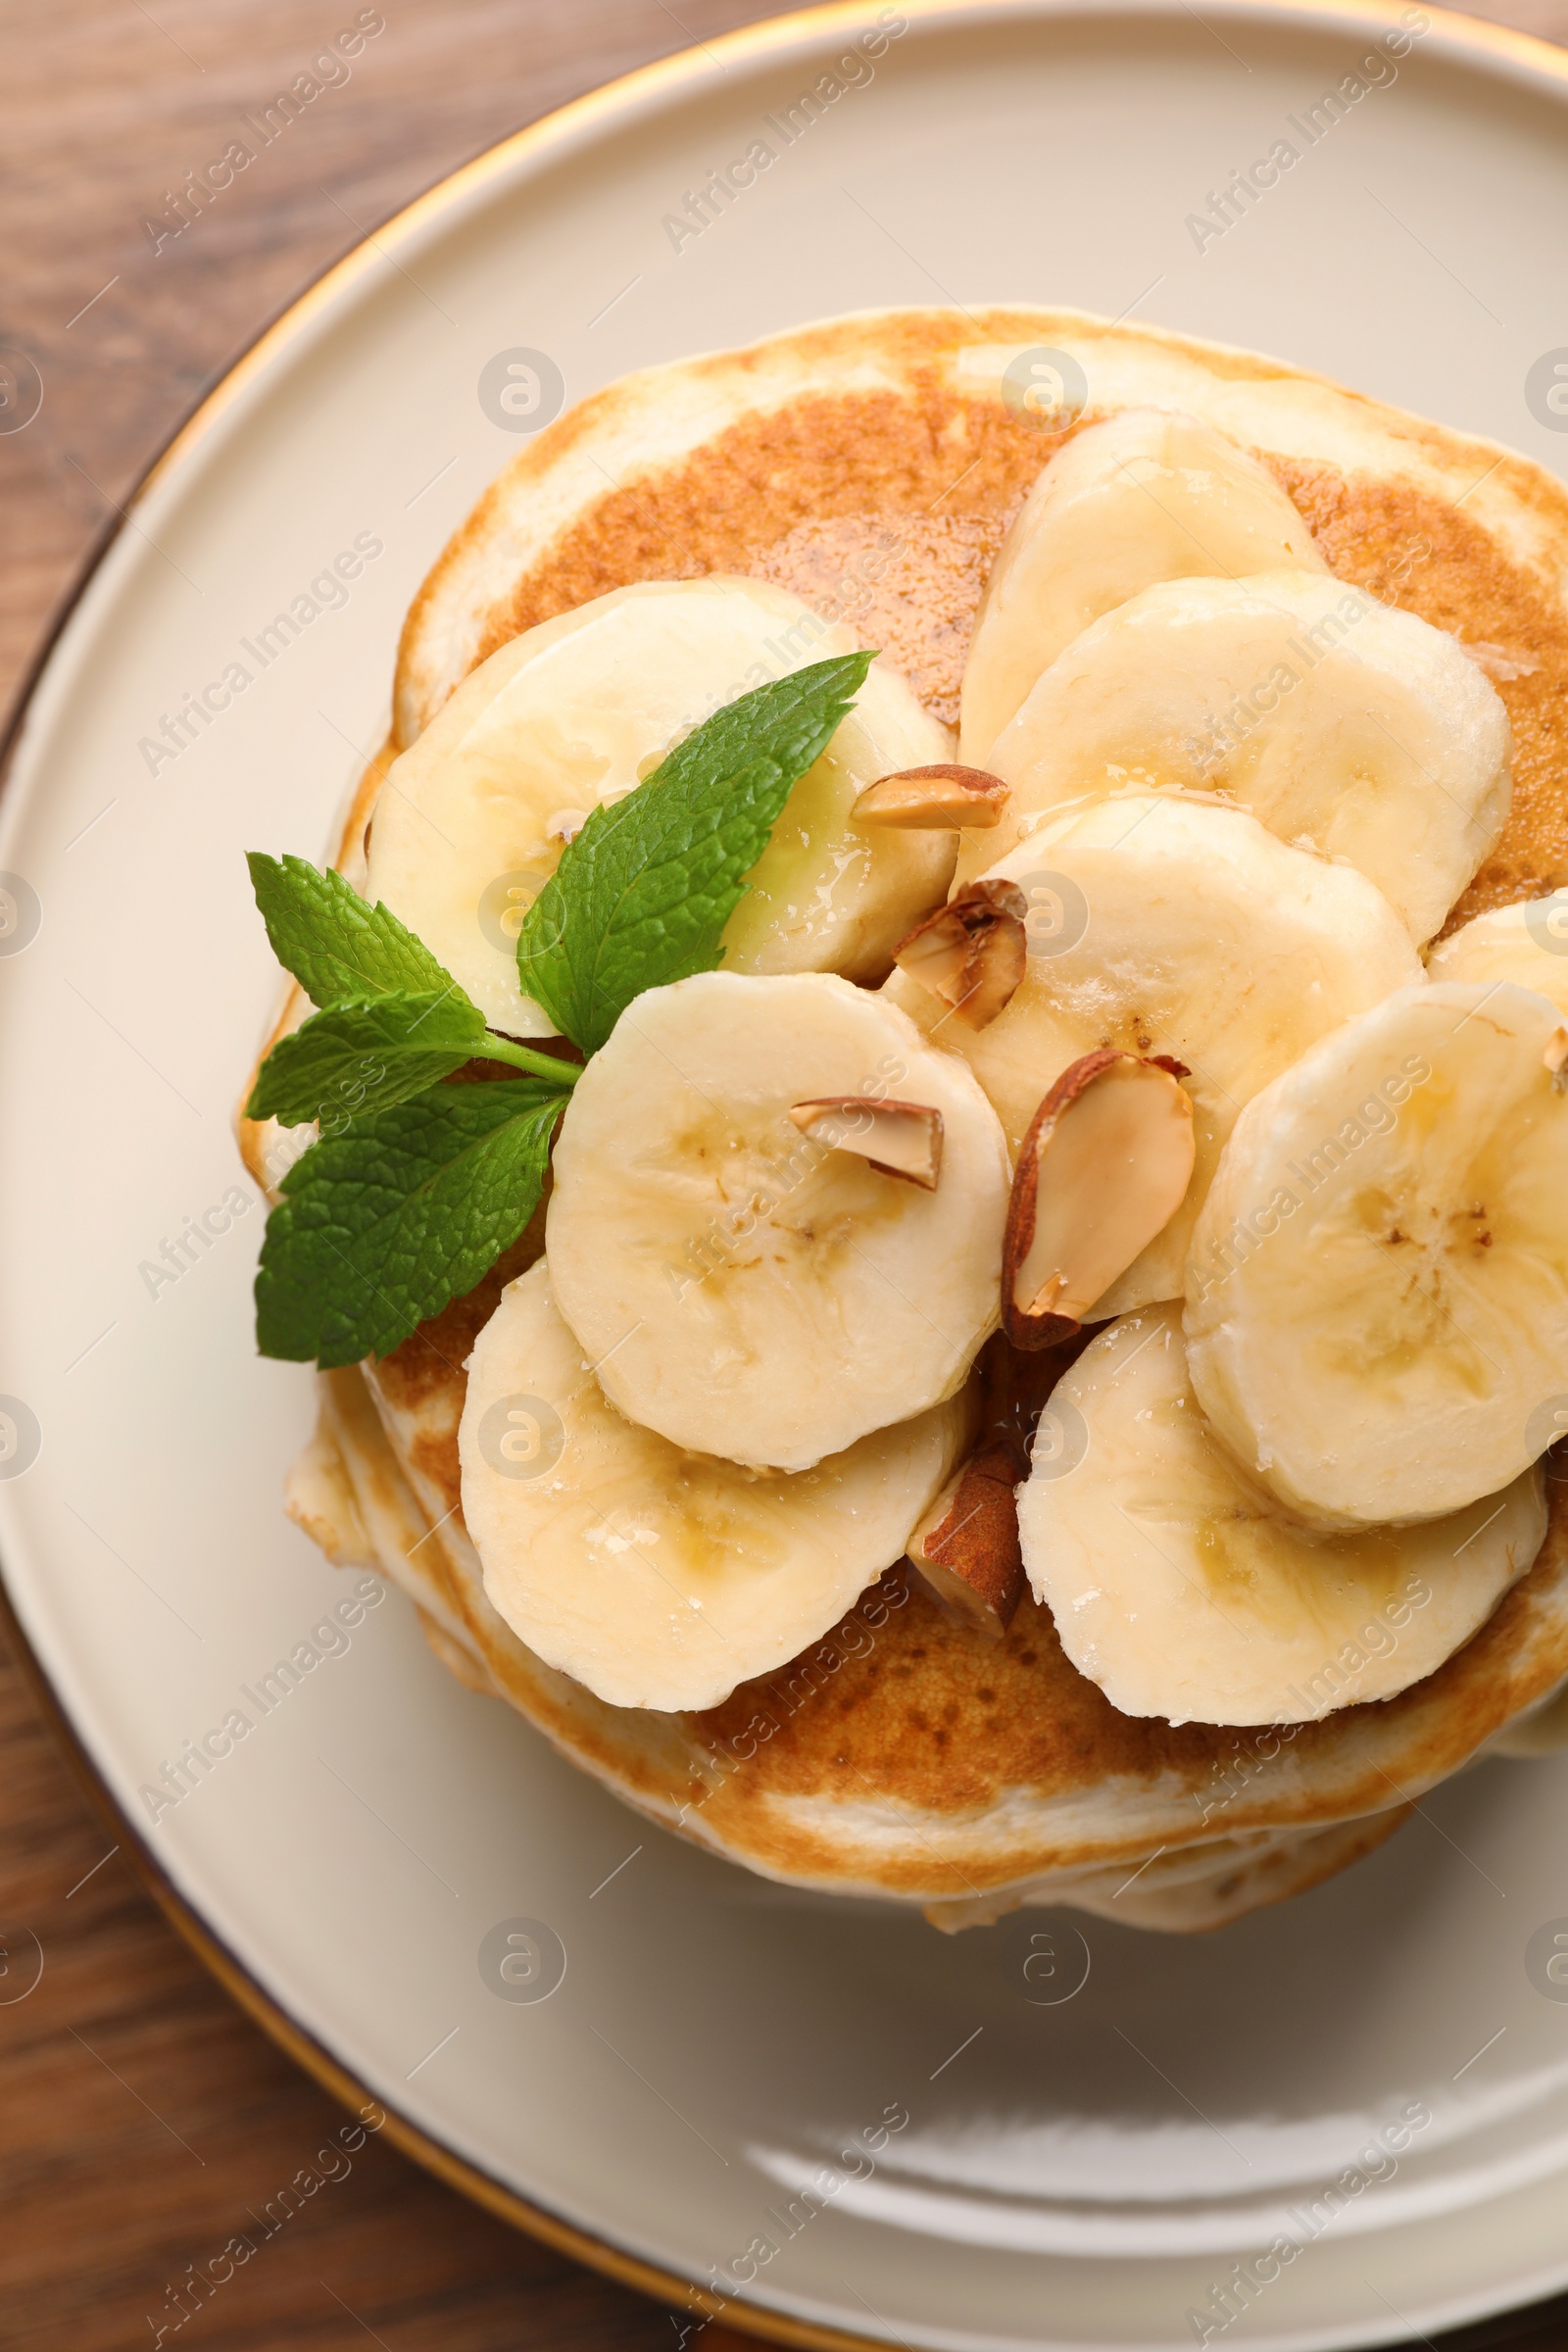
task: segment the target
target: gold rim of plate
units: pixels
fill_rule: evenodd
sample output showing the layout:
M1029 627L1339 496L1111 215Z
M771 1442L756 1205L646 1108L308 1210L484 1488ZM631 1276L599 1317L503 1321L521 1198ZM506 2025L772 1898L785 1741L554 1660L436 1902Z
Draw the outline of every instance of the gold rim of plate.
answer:
M0 766L7 766L52 654L104 559L148 493L186 463L240 397L336 308L340 299L431 222L465 205L516 166L547 159L690 89L719 61L782 55L863 20L864 0L829 0L829 4L764 20L635 70L547 114L434 183L330 267L268 325L176 429L145 470L84 563L24 673L0 745ZM543 2242L624 2284L767 2339L819 2352L887 2352L884 2339L791 2319L738 2297L727 2298L580 2230L471 2164L380 2098L266 1991L177 1889L107 1787L35 1654L5 1590L0 1562L0 1623L84 1793L173 1928L211 1975L265 2033L332 2096L356 2113L367 2102L383 2107L386 2135L407 2155L472 2201ZM1538 37L1420 1L1448 43L1486 64L1568 90L1568 53ZM1315 21L1399 25L1398 0L1210 0L1225 17L1271 15L1308 26ZM1086 13L1085 0L899 0L912 24L1016 15L1067 18ZM1154 0L1162 13L1183 0Z

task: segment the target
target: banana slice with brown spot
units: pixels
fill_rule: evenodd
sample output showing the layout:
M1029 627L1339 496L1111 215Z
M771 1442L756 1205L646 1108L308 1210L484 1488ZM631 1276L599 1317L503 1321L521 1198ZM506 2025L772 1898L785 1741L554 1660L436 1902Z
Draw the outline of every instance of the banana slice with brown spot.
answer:
M1096 1306L1106 1316L1181 1293L1188 1239L1224 1143L1243 1105L1324 1034L1422 973L1416 951L1386 899L1356 871L1286 847L1246 812L1179 796L1131 794L1071 810L1003 858L973 889L1011 886L1025 904L1023 975L1001 1010L976 1032L951 1004L900 968L883 989L932 1039L968 1062L998 1112L1014 1157L1043 1099L1069 1064L1102 1048L1141 1057L1168 1056L1188 1066L1181 1084L1192 1100L1195 1162L1186 1197L1169 1221Z
M1185 1314L1194 1388L1230 1448L1287 1506L1328 1528L1433 1518L1503 1488L1558 1437L1568 1384L1568 1029L1556 1004L1507 983L1429 983L1401 991L1319 1042L1242 1111L1192 1237Z
M1000 550L981 603L963 682L959 757L967 763L989 767L991 748L1043 673L1090 623L1155 582L1197 575L1232 576L1295 566L1325 570L1304 520L1269 473L1248 452L1200 419L1171 410L1129 409L1077 434L1058 451L1033 486Z
M751 578L715 576L623 587L525 632L476 668L390 770L372 811L367 896L384 900L441 959L498 1030L523 1038L550 1034L551 1019L519 991L514 945L522 917L592 809L635 790L672 747L726 702L820 660L857 649L851 630L826 624L788 592ZM865 788L892 771L944 760L951 747L947 731L926 713L899 674L879 660L823 755L796 785L725 931L725 963L736 971L832 970L867 984L881 979L904 933L946 895L956 855L956 833L857 824L855 808Z
M556 1145L546 1242L557 1298L612 1403L679 1446L753 1464L801 1471L877 1428L906 1420L957 1391L999 1315L1002 1234L1009 1184L1005 1148L996 1116L963 1061L929 1045L886 998L823 974L752 979L717 971L651 991L633 1002L575 1086ZM841 1108L830 1133L813 1140L791 1114L803 1107L856 1102L903 1106L902 1137L921 1147L909 1167L887 1170L851 1146L872 1142L873 1111L863 1132ZM930 1151L940 1119L940 1163Z
M990 763L1012 789L999 827L961 842L958 879L987 867L1061 807L1089 795L1136 788L1216 793L1252 812L1278 839L1352 864L1381 888L1419 944L1436 932L1495 840L1510 807L1510 726L1496 691L1449 634L1329 576L1298 569L1236 579L1186 578L1154 585L1095 622L1048 669L991 749Z
M1329 1534L1305 1526L1235 1460L1206 1420L1190 1383L1177 1308L1169 1305L1123 1318L1099 1335L1054 1391L1043 1415L1031 1476L1017 1500L1023 1555L1035 1595L1051 1608L1067 1656L1124 1714L1242 1726L1313 1721L1343 1706L1390 1697L1432 1673L1478 1629L1538 1553L1547 1524L1542 1476L1531 1468L1499 1492L1419 1526Z
M962 1393L905 1424L869 1435L810 1470L787 1477L686 1451L625 1418L608 1399L555 1303L545 1261L509 1286L473 1348L459 1440L464 1519L480 1554L488 1598L529 1649L613 1705L672 1711L715 1706L740 1683L783 1665L830 1629L860 1592L901 1556L909 1534L966 1446L973 1424L973 1401Z

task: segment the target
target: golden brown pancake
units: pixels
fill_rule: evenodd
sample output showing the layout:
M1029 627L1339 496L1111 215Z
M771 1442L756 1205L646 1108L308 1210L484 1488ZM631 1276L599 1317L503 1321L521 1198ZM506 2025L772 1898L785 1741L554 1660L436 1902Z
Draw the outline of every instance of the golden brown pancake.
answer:
M1068 350L1084 369L1090 401L1071 430L1135 404L1200 415L1261 459L1295 501L1337 575L1457 635L1494 678L1514 725L1514 798L1507 826L1448 921L1568 881L1568 495L1531 462L1252 355L1063 311L868 313L620 381L572 410L521 452L456 535L412 607L399 654L393 740L363 783L337 853L341 871L363 880L365 826L387 760L416 736L469 668L526 626L628 582L741 571L778 582L889 655L939 718L954 720L968 637L989 565L1025 492L1063 438L1015 413L1002 394L1004 366L1024 349ZM566 1753L655 1819L768 1876L922 1902L947 1926L992 1917L1019 1898L1068 1901L1150 1926L1206 1928L1309 1886L1382 1841L1418 1797L1544 1701L1568 1671L1568 1520L1557 1489L1541 1557L1465 1648L1413 1690L1302 1726L1250 1731L1124 1717L1064 1659L1048 1610L1028 1599L1000 1646L946 1616L906 1569L893 1571L792 1668L741 1687L721 1707L679 1717L610 1707L525 1650L491 1608L462 1521L456 1442L467 1350L507 1280L538 1253L542 1217L488 1279L379 1364L324 1376L321 1431L291 1480L290 1507L333 1557L377 1565L414 1594L436 1652L473 1687L503 1695ZM266 1183L277 1131L241 1125L248 1164ZM309 1009L294 991L280 1027Z

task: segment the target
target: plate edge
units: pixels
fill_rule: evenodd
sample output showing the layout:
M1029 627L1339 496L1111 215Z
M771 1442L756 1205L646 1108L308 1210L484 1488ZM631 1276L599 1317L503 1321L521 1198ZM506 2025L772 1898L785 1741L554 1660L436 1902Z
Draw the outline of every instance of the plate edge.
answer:
M352 245L267 321L177 422L107 518L61 596L20 679L0 729L0 795L8 787L33 702L64 634L137 507L190 454L273 360L328 314L342 293L385 256L384 240L408 241L451 210L457 200L538 151L547 151L697 77L715 57L781 51L864 17L864 0L821 0L823 4L771 16L637 67L565 102L444 173ZM185 1899L121 1808L60 1700L17 1612L0 1558L0 1633L8 1636L26 1685L91 1809L117 1838L144 1887L196 1959L268 2037L346 2109L381 2105L387 2133L401 2152L470 2200L555 2250L668 2305L681 2302L743 2333L817 2352L887 2352L888 2339L820 2327L713 2291L601 2239L524 2198L381 2100L275 2000ZM1568 51L1535 34L1419 0L1450 50L1528 79L1539 76L1568 88ZM1398 24L1399 0L1210 0L1210 13L1239 20L1267 14L1301 25L1356 19ZM1085 0L899 0L900 11L914 21L1082 15ZM1538 2299L1532 2287L1520 2301L1488 2302L1469 2319L1498 2317ZM1128 0L1129 13L1175 14L1186 0Z
M883 2340L827 2329L726 2297L591 2234L519 2194L423 2131L358 2078L273 1997L183 1897L99 1774L32 1649L0 1575L0 1630L14 1650L24 1681L63 1753L74 1780L102 1825L115 1837L142 1886L206 1971L266 2034L339 2103L356 2114L368 2103L382 2108L386 2136L420 2167L514 2227L589 2267L671 2306L683 2305L750 2333L813 2352L887 2352Z

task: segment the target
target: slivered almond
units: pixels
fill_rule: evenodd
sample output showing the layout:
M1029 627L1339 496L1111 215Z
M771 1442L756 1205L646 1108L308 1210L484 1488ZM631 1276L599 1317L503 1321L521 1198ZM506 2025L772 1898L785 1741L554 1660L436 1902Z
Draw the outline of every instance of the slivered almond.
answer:
M1186 1067L1162 1057L1151 1059L1102 1049L1068 1065L1048 1093L1026 1133L1016 1167L1004 1243L1002 1310L1004 1333L1018 1348L1037 1349L1070 1337L1107 1290L1165 1226L1186 1193L1196 1156L1191 1099L1178 1082Z
M791 1106L788 1116L808 1137L825 1147L856 1152L880 1171L935 1191L940 1178L944 1129L942 1112L929 1106L863 1097L842 1097L807 1101Z
M1027 901L1015 882L984 879L965 886L946 906L917 925L895 952L895 962L916 982L947 1004L970 1028L979 1031L1003 1011L1023 979L1027 958Z
M874 782L858 797L853 813L856 822L909 829L992 828L999 823L1010 794L1004 781L983 770L953 764L934 764L893 773Z
M1568 1028L1558 1026L1548 1040L1543 1054L1544 1065L1551 1075L1555 1091L1562 1092L1568 1089Z
M1003 1442L981 1447L939 1494L908 1541L907 1556L940 1602L994 1642L1003 1640L1026 1587L1013 1491L1021 1473L1010 1447Z

